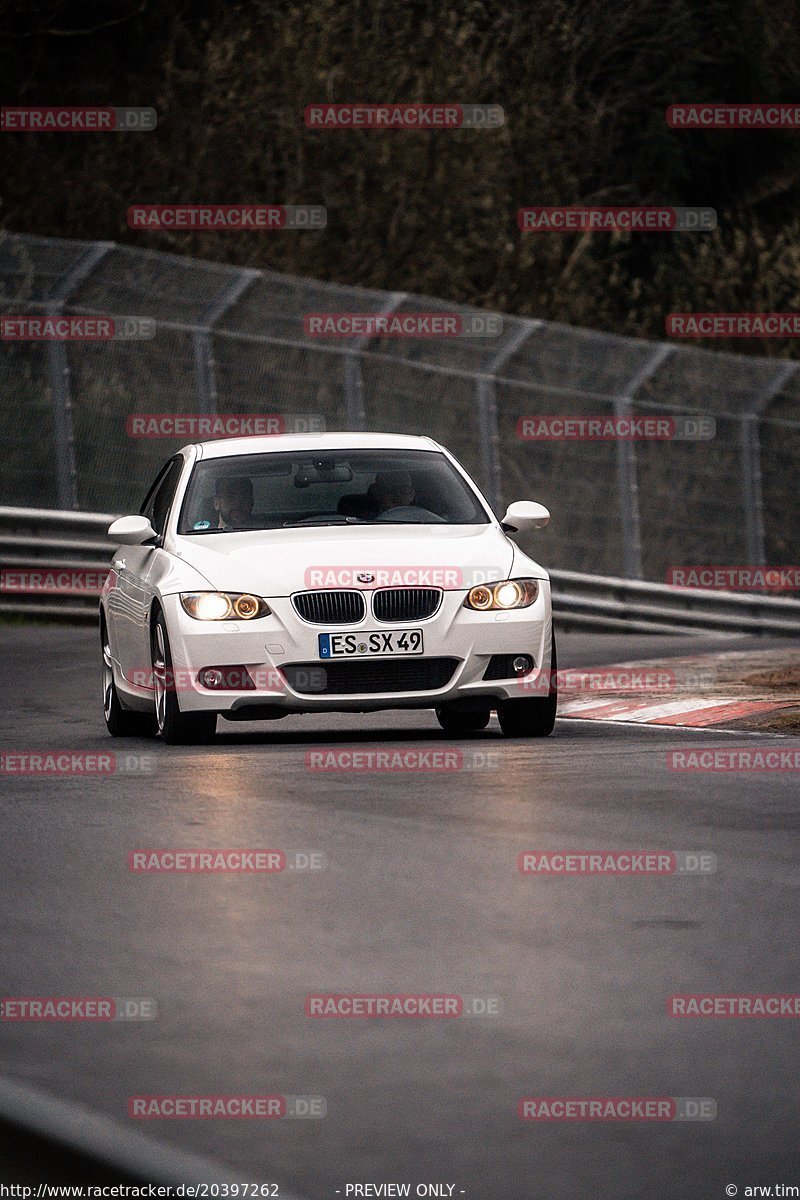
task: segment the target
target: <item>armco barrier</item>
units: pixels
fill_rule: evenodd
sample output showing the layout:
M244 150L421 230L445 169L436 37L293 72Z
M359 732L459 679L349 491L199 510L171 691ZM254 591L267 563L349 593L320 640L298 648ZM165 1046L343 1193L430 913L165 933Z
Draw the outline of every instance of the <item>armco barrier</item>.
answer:
M107 535L108 526L116 517L112 514L67 512L9 507L0 507L0 571L22 571L46 568L53 571L93 571L110 567L112 544ZM97 620L97 596L49 595L38 593L10 592L2 590L0 594L0 614L84 621Z
M595 632L672 633L689 632L800 636L800 600L749 593L745 594L694 589L560 570L551 571L555 625L561 629L582 629ZM47 569L65 571L109 569L114 545L105 534L115 515L0 507L0 570ZM97 596L27 594L22 592L0 592L0 614L91 622L97 619Z

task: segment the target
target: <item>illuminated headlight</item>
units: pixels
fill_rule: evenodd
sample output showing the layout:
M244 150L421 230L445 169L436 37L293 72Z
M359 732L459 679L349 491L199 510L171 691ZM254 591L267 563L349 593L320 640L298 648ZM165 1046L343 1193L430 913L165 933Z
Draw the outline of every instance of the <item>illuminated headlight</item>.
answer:
M503 580L493 585L480 585L471 589L464 602L465 607L480 611L495 610L505 610L528 607L537 599L539 588L538 580L533 579Z
M189 616L202 621L248 620L269 615L271 611L268 605L262 598L249 594L213 592L182 593L180 598L183 609Z

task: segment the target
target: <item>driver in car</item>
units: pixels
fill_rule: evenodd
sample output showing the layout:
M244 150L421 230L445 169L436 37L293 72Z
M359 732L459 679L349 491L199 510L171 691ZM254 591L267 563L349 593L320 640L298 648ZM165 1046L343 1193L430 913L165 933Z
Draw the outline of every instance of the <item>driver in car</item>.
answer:
M247 477L223 477L216 479L215 488L214 507L219 517L218 528L247 528L254 504L253 481Z
M378 472L371 490L375 501L378 515L395 508L411 506L415 500L415 489L409 472L402 470Z

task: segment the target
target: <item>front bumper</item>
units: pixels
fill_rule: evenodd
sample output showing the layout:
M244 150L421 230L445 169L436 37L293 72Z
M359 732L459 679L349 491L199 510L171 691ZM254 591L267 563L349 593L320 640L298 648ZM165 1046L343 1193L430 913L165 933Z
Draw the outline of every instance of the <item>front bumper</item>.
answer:
M390 708L430 708L453 702L490 701L490 707L503 700L546 693L551 658L552 618L549 580L540 580L539 596L529 608L499 613L474 611L464 608L464 590L445 592L440 607L432 617L402 625L380 622L369 614L358 624L323 626L305 622L298 616L288 597L268 600L272 614L249 622L201 622L186 615L176 594L163 599L181 711L240 713L252 709L256 720L259 706L268 714L335 711L374 711ZM357 633L403 627L422 629L425 655L402 658L454 659L455 666L444 686L411 690L368 691L340 693L325 691L327 662L319 659L318 635L323 632ZM196 674L206 667L246 666L256 688L209 689L200 685ZM522 679L483 679L492 655L524 654L533 657L534 670ZM290 664L314 665L312 690L295 690L282 672ZM347 661L378 662L378 657L363 657Z

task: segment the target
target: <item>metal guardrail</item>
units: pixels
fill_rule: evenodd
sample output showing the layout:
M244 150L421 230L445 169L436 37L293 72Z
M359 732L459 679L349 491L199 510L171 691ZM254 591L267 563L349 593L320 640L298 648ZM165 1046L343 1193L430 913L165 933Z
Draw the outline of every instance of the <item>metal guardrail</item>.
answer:
M685 588L641 581L555 570L550 572L556 624L564 628L581 628L625 632L660 633L747 633L761 635L800 636L800 600L752 593L738 593Z
M554 569L551 573L555 624L558 628L606 632L679 634L687 632L800 636L800 600L752 593L743 594L686 588ZM51 572L99 571L109 567L113 546L105 535L116 514L80 513L7 507L0 507L0 572L46 569ZM62 591L54 595L6 590L0 585L0 615L93 622L97 616L97 596Z
M46 569L50 572L95 572L110 568L112 546L107 536L108 525L115 519L115 514L64 512L58 510L0 507L0 616L6 615L91 622L97 620L98 596L65 590L49 595L45 592L13 590L7 586L6 573L25 572Z

